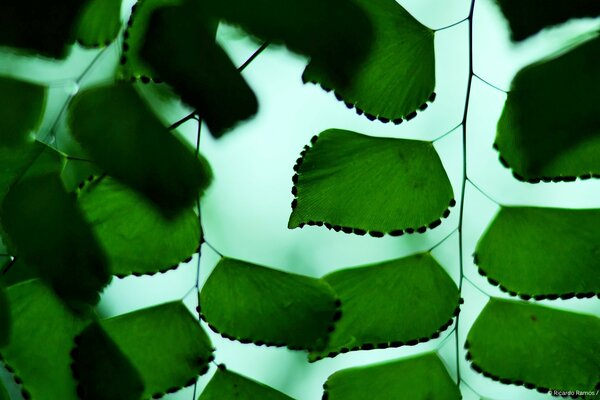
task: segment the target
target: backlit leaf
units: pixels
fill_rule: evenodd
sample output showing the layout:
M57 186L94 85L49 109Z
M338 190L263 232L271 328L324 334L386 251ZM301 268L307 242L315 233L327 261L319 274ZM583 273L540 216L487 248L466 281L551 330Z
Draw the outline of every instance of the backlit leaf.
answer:
M292 398L270 387L228 370L220 366L200 396L198 400L220 400L224 399L233 400L293 400Z
M312 147L306 147L296 165L297 174L293 179L295 185L292 192L296 197L292 204L293 209L288 225L289 229L307 225L324 225L328 228L363 235L367 233L377 237L387 234L397 236L405 233L424 232L428 228L433 228L441 224L441 218L449 215L448 207L455 204L452 187L438 155L431 142L401 139L372 137L348 131L333 129L323 132L312 140Z
M322 349L329 334L328 330L332 326L339 304L333 291L327 284L316 279L305 276L288 273L230 258L222 258L209 277L200 294L199 300L202 316L212 329L216 330L225 337L243 342L250 342L275 346L287 346L293 349Z
M79 43L86 47L95 47L109 45L117 36L121 26L121 20L120 16L121 8L121 0L89 0L82 12L77 29L77 39Z
M30 138L30 134L39 127L45 107L45 103L46 91L44 87L34 84L10 78L0 77L0 146L13 146L25 142Z

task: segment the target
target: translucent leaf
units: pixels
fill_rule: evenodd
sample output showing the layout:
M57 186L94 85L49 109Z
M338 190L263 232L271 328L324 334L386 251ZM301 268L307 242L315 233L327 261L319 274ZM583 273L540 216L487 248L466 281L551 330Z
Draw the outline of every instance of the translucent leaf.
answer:
M359 114L364 114L370 119L378 118L382 122L401 123L403 119L409 120L415 117L417 109L424 110L427 106L426 101L434 101L435 77L434 32L423 25L413 17L399 4L393 0L354 0L367 15L374 29L373 45L364 61L358 63L359 67L350 76L346 84L337 84L334 73L311 61L303 75L303 80L319 84L327 90L333 89L338 99L344 101L348 107L355 107ZM344 57L338 57L334 61L344 64L349 61ZM351 29L343 28L344 34L355 29L353 25Z
M13 323L10 341L8 345L0 349L3 358L8 367L15 375L15 380L22 382L24 392L29 395L24 397L39 400L77 400L76 383L72 376L70 353L74 344L74 338L87 323L85 319L75 315L56 297L52 291L39 281L33 280L12 286L7 289L11 310L11 316Z
M98 322L104 333L93 327L84 331L78 340L77 351L77 360L86 362L75 365L78 376L85 376L88 390L101 398L109 398L99 393L104 385L114 386L115 392L119 392L116 386L121 385L129 393L135 393L135 383L121 377L112 370L109 362L99 360L108 356L116 357L116 364L131 375L130 367L122 359L121 354L128 359L131 364L139 372L144 388L142 398L159 398L167 392L172 392L196 382L196 377L208 372L208 364L213 358L210 340L197 321L181 302L172 302L104 320ZM109 354L103 353L94 349L98 340L101 347L113 347ZM101 359L82 359L85 357L97 357Z
M488 303L470 330L466 346L468 350L467 358L471 360L474 369L493 379L509 384L522 385L531 389L536 388L541 392L552 390L570 391L569 390L591 391L599 388L600 378L600 318L593 316L563 311L524 302L510 301L492 298Z
M597 91L591 89L600 87L600 73L597 67L600 63L600 36L572 50L553 59L528 66L516 75L497 128L496 146L499 150L503 164L511 168L516 178L534 183L541 181L571 181L578 177L587 178L600 176L600 114L597 109L598 99ZM575 75L567 71L576 71Z
M324 346L335 317L339 304L332 289L325 283L313 278L284 272L234 259L222 258L209 277L200 294L199 302L201 306L202 317L212 329L219 332L225 337L247 343L265 344L271 346L287 346L292 349L318 349Z
M164 213L170 216L194 204L197 197L209 184L212 176L208 163L202 158L198 159L190 148L165 128L154 114L130 85L126 83L120 83L113 86L105 86L87 90L76 97L71 106L70 125L74 136L93 160L110 175L143 194L158 205Z
M379 364L342 370L337 372L330 376L324 386L325 392L322 399L333 400L359 400L375 398L380 399L411 400L456 400L462 398L459 390L455 383L449 375L442 361L437 354L432 352L410 358Z
M441 218L449 215L448 207L454 207L453 190L440 159L433 146L430 142L401 139L372 137L348 131L332 129L312 138L312 147L306 146L294 169L298 172L293 178L294 186L292 192L296 198L292 203L292 213L288 224L289 228L302 227L306 224L322 226L360 235L368 234L378 237L388 234L395 236L405 233L424 232L441 224Z
M4 285L0 280L0 348L8 343L10 332L10 322L11 324L9 304L6 295Z
M531 297L538 299L551 298L591 297L600 293L600 268L597 251L600 234L600 210L584 210L520 207L503 207L478 243L475 258L482 274L488 277L489 281L514 295L518 294L527 299Z
M121 20L120 16L121 10L121 0L89 0L82 12L77 29L77 41L85 47L96 47L108 45L117 37L121 26Z
M219 367L204 390L201 394L198 400L220 400L224 399L233 400L293 400L292 398L270 387L228 370L221 366Z
M332 287L340 298L342 305L341 319L337 323L325 350L311 353L311 362L326 357L334 357L340 353L357 350L367 350L417 344L439 336L439 333L451 325L453 317L459 312L459 294L455 283L428 252L412 256L371 265L336 271L322 278L326 282Z
M547 1L541 0L496 0L502 11L509 23L512 33L512 40L519 41L525 39L534 34L547 27L565 22L572 18L596 17L600 15L600 4L595 0L559 0L553 1L550 5Z
M254 115L258 109L258 103L255 95L226 54L215 41L215 23L203 17L202 12L192 7L166 7L154 12L149 25L145 44L140 54L156 72L158 76L172 86L185 102L196 109L209 128L213 135L219 137L238 122Z
M197 251L200 241L200 225L198 217L191 207L184 210L173 218L167 218L142 196L112 178L107 176L85 184L79 191L79 204L86 218L107 255L110 270L114 275L123 276L134 274L153 274L175 268L180 263L186 261Z
M40 125L45 106L46 91L44 87L34 84L10 78L0 77L0 146L13 146L26 142L32 132L37 129Z

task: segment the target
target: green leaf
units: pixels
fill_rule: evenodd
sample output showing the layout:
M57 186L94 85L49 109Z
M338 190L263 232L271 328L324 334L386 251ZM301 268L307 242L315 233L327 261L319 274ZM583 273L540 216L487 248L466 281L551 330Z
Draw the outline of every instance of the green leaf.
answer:
M600 176L600 114L597 109L598 97L596 91L591 88L600 87L600 74L597 67L600 63L600 36L570 51L553 59L531 65L519 72L514 79L498 125L495 147L500 151L501 160L505 166L512 168L515 178L533 183L544 181L573 181L577 177L583 179ZM567 71L577 71L574 74Z
M219 367L204 390L201 394L198 400L220 400L224 399L233 400L293 400L292 398L270 387L228 370L222 366Z
M213 350L209 339L198 322L181 302L172 302L126 314L98 322L103 334L96 328L90 328L83 332L79 338L77 347L78 357L80 361L85 357L96 357L100 359L84 359L85 363L74 366L79 376L85 376L85 381L91 393L101 397L93 398L109 398L100 393L103 385L112 385L117 393L117 385L124 385L123 389L130 393L135 393L133 383L113 372L110 362L101 359L108 356L115 357L118 366L131 375L130 367L121 356L120 352L140 374L144 388L142 398L156 398L196 382L196 377L208 372L208 364L213 358L212 354ZM99 339L99 346L113 347L108 355L94 349Z
M590 391L597 389L600 384L600 340L600 318L593 316L563 311L523 302L510 301L492 298L477 319L469 332L466 346L469 350L467 356L475 370L503 383L521 385L531 389L536 388L542 393L552 390L567 391L571 390Z
M82 12L77 29L77 39L80 44L85 47L96 47L108 45L117 37L121 26L121 0L89 0Z
M344 101L348 107L355 107L359 114L364 114L371 120L377 118L383 122L392 121L398 125L404 119L409 120L415 117L417 109L424 110L427 106L426 102L435 100L435 73L434 32L423 25L394 0L354 0L369 17L374 30L373 45L366 58L350 76L346 84L336 83L335 73L311 61L304 72L302 80L319 84L326 90L334 90L338 99ZM355 62L342 57L337 57L337 63ZM350 29L344 28L342 32L347 33Z
M507 20L510 26L512 33L512 39L516 41L521 41L547 27L565 22L573 18L595 17L600 15L600 4L595 0L556 0L551 3L541 0L496 0Z
M74 338L87 323L86 319L75 315L40 281L35 280L22 283L9 287L7 291L11 309L12 327L11 338L8 345L0 349L4 361L15 374L15 379L22 382L24 392L28 393L28 398L39 400L77 400L76 383L71 374L71 350L74 344Z
M324 386L325 392L322 399L337 400L387 399L404 400L456 400L462 398L459 389L449 375L447 370L442 361L435 352L420 355L391 362L341 370L330 376Z
M7 262L3 267L7 269L3 276L5 284L8 287L16 284L22 282L33 279L39 278L39 276L36 272L35 269L26 265L21 258L15 258Z
M44 111L46 99L46 89L42 86L10 78L0 77L0 146L14 146L28 141L32 132L38 129L41 122Z
M10 336L11 324L10 311L7 296L5 291L4 284L0 280L0 347L1 347L7 344Z
M313 278L289 273L225 257L221 259L209 277L200 294L199 301L202 317L214 331L220 332L223 337L247 343L265 344L269 346L287 346L292 349L318 349L324 346L337 313L339 303L332 289L325 283Z
M518 294L526 299L533 297L539 300L546 298L552 299L578 297L591 297L600 293L600 272L597 249L600 235L600 210L582 210L524 207L503 207L477 245L475 260L482 274L493 284L514 295Z
M0 383L0 400L10 400L10 398L1 380Z
M186 103L195 108L214 136L218 137L237 123L254 115L258 109L258 103L255 95L221 47L215 41L215 24L202 16L201 11L191 7L166 7L154 12L150 21L145 44L140 54L156 72L160 79L170 84Z
M175 268L182 262L187 261L198 249L201 233L199 219L191 206L172 218L167 218L152 204L139 194L111 178L107 176L89 182L80 189L78 201L85 217L106 253L110 269L113 274L122 277L133 274L153 274Z
M58 58L65 58L68 54L68 46L74 42L73 32L80 12L85 6L88 0L70 0L54 1L34 0L25 2L18 0L3 0L0 6L0 46L8 46L33 52L47 57Z
M204 158L197 158L190 147L166 129L130 84L122 82L112 86L98 87L84 91L75 98L71 106L70 125L74 136L91 158L110 175L144 195L158 205L165 214L170 217L193 204L197 198L209 184L212 178L211 170Z
M298 173L293 177L294 187L292 191L296 198L292 203L292 213L288 224L289 228L302 227L306 224L311 225L325 226L329 229L362 235L368 233L377 237L387 234L398 236L404 233L424 232L428 228L433 228L441 224L441 218L449 215L448 206L454 206L453 189L438 155L430 142L401 139L372 137L349 131L330 129L312 138L312 147L306 146L294 168Z
M365 266L336 271L321 278L333 288L340 298L342 305L341 319L337 322L326 348L319 352L313 352L310 356L311 362L326 357L334 357L338 354L356 350L367 350L417 344L438 337L439 333L451 325L453 317L458 314L460 297L456 285L450 277L429 253L422 253L408 257Z

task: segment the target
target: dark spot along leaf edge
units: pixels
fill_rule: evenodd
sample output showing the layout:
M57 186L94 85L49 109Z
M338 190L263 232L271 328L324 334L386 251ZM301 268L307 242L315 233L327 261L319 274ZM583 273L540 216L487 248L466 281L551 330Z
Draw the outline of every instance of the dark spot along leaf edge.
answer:
M212 354L205 360L201 358L197 360L201 366L195 376L189 379L184 385L171 387L162 392L152 394L151 399L158 399L164 397L165 395L174 393L184 388L192 386L197 382L198 377L202 376L209 371L210 364L214 359L214 354ZM74 338L74 347L71 351L70 354L72 362L70 365L72 375L77 383L76 389L78 398L82 400L89 400L85 397L85 393L78 376L77 369L77 365L79 353L78 349L81 333ZM214 353L215 349L213 347L212 352Z
M494 143L493 147L498 153L499 161L504 167L512 172L513 177L519 181L532 184L535 184L543 182L546 183L574 182L578 179L582 181L592 179L600 179L600 173L588 173L578 176L560 176L550 177L546 176L531 178L526 178L521 175L514 170L503 156L501 151L496 143Z
M567 300L573 298L581 299L597 297L600 300L600 292L596 293L592 292L573 292L558 294L548 294L544 293L534 294L525 293L512 290L503 285L497 280L489 276L487 272L480 266L478 254L476 253L473 255L474 263L478 268L478 272L482 277L486 278L489 284L493 286L497 286L501 291L508 294L513 297L518 297L523 300L527 301L532 299L537 301L546 300L558 300L556 299Z
M379 343L369 343L351 348L343 348L336 352L331 352L324 356L309 357L309 363L317 362L325 358L333 358L339 355L354 351L365 350L365 351L374 350L403 347L408 346L413 346L436 339L453 324L454 320L460 313L460 304L464 304L464 300L460 297L459 304L455 309L451 318L443 324L433 333L428 337L421 337L423 338L409 340L405 342L399 341L394 341Z
M123 279L130 276L140 277L143 276L153 276L159 274L163 274L177 269L183 264L190 262L195 254L199 254L197 255L200 256L201 246L204 242L202 232L201 235L201 240L197 248L191 255L184 259L179 262L179 263L162 268L156 271L148 272L143 272L143 273L131 271L130 273L126 274L111 274L118 279ZM88 189L90 185L96 184L103 179L107 175L103 174L104 175L97 176L91 175L86 179L82 181L77 185L76 191L77 197L84 189Z
M406 234L412 234L416 233L423 234L429 229L434 229L442 224L442 219L448 218L450 214L450 209L456 205L456 199L450 199L448 208L443 212L441 217L425 226L414 228L407 228L391 230L390 232L383 232L343 226L335 225L322 221L307 221L299 224L298 228L302 229L305 225L312 226L324 226L328 229L338 232L342 231L347 234L354 234L362 237L368 233L370 236L380 238L386 235L397 237ZM318 135L314 135L311 139L310 145L305 145L293 168L295 173L292 177L292 187L291 192L294 197L291 204L292 211L296 208L298 202L297 191L298 191L297 184L300 176L299 171L306 154L318 140Z
M21 387L20 393L22 397L26 400L31 400L32 397L30 393L27 389L23 380L18 374L16 370L10 365L4 357L4 355L0 353L0 360L4 365L5 370L11 374L14 382Z
M520 380L514 380L497 376L486 371L473 361L473 357L470 351L467 351L465 356L466 360L470 363L471 369L489 379L507 385L523 386L528 389L538 391L539 393L546 394L552 393L556 396L567 398L585 398L585 396L562 394L555 394L554 391L558 393L567 392L570 390L566 389L561 389L541 387L533 383L527 382ZM598 380L595 386L595 390L600 390L600 374ZM470 347L469 341L465 341L464 349L468 350Z
M83 40L77 37L76 42L77 44L87 49L97 49L110 46L114 40L106 40L106 41L102 43L98 42L86 42Z

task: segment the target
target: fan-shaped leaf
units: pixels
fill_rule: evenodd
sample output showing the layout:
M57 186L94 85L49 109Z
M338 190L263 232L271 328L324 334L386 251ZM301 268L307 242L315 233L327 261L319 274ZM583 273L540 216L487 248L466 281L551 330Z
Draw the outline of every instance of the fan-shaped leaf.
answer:
M32 131L37 129L41 121L45 105L46 92L44 87L34 84L10 78L0 77L0 146L12 146L21 144L27 140Z
M192 150L165 128L132 87L126 83L120 83L113 86L100 87L88 90L78 95L72 103L70 123L73 134L92 159L109 174L146 196L160 207L163 212L170 216L192 205L197 197L210 183L212 174L206 160L196 158Z
M190 6L186 7L164 7L154 12L150 21L145 44L140 54L156 72L160 78L170 84L186 103L194 107L205 122L213 135L219 137L238 122L254 115L258 108L258 102L254 94L231 61L219 45L215 43L215 23L203 16L202 11Z
M135 393L140 387L114 373L107 361L99 360L108 356L115 357L117 365L129 374L133 374L131 365L138 371L144 386L142 398L157 398L168 392L195 383L197 376L208 372L208 364L213 358L210 340L197 321L181 302L173 302L100 321L99 327L86 329L78 339L78 359L86 362L74 365L78 376L85 376L85 382L90 393L100 396L103 385L122 386L130 394ZM100 352L94 349L98 340L100 346L113 347L109 354ZM82 357L98 357L101 359L89 360ZM130 362L122 359L121 354Z
M200 225L198 217L192 208L186 209L173 218L167 218L143 197L110 177L104 177L86 184L79 192L79 204L86 218L107 255L110 270L114 275L123 276L134 274L150 274L171 269L189 258L198 248L200 241Z
M519 72L513 81L512 87L499 122L496 141L503 163L512 168L516 178L534 183L541 181L572 181L576 177L587 178L600 176L600 114L596 108L600 98L597 91L592 89L600 86L600 72L596 66L600 64L600 36L556 58L529 66ZM578 71L575 75L566 71Z
M86 47L96 47L110 44L118 35L121 25L121 0L89 0L82 12L77 29L77 39L79 43Z
M472 360L472 366L475 370L504 383L512 383L545 392L549 390L574 391L591 391L597 389L600 382L600 318L592 316L563 311L523 302L510 301L492 298L477 319L469 332L466 346L469 350L467 357Z
M219 400L223 399L234 400L292 400L292 398L270 387L225 369L224 367L220 366L200 396L198 400Z
M332 289L325 283L313 278L284 272L234 259L222 258L202 289L199 300L202 316L212 329L219 332L225 337L242 341L275 346L287 346L293 349L318 349L323 348L337 311L339 304Z
M559 297L565 298L600 295L600 268L597 251L600 234L600 210L583 210L519 207L503 207L478 243L475 258L481 273L489 277L490 282L500 286L514 295L518 294L526 298L534 297L538 299L548 298L555 299Z
M10 316L10 310L3 283L0 280L0 347L7 345L10 334L10 325L11 321Z
M3 359L23 385L23 392L29 394L25 398L40 400L77 400L76 383L71 374L71 361L70 352L74 345L74 338L87 323L86 319L75 315L55 296L53 292L39 281L35 280L13 285L7 289L13 323L9 344L0 349Z
M367 350L417 344L439 336L439 332L451 325L453 316L459 312L459 294L455 283L428 252L408 257L371 265L337 271L322 278L326 282L332 287L340 298L342 305L341 319L337 322L326 348L319 352L312 352L311 362L325 357L334 357L340 353L356 350Z
M461 399L460 391L449 375L442 361L435 352L391 362L342 370L331 375L324 386L325 392L323 399L334 400L356 400L371 399L382 400L386 399L405 400L454 400Z
M525 39L534 34L547 27L565 22L572 18L596 17L600 15L600 3L594 0L559 0L553 1L550 5L547 1L541 0L496 0L502 11L509 23L512 33L512 39L518 41Z
M327 90L334 89L339 100L344 101L348 107L355 107L359 114L364 113L370 119L378 118L382 122L392 121L398 124L404 119L410 120L416 116L417 109L424 110L427 106L426 101L434 101L435 77L434 32L423 25L413 17L399 4L393 0L354 0L368 16L374 30L374 36L371 48L365 60L357 64L356 71L352 72L346 84L336 83L335 73L311 61L303 75L303 81L318 83ZM334 61L343 65L347 62L356 63L343 57L336 57ZM341 31L347 33L348 28Z
M396 236L405 233L424 232L428 228L433 228L441 224L441 218L449 215L448 207L454 207L453 190L439 157L431 143L412 140L372 137L348 131L333 129L323 132L312 140L312 147L306 147L295 167L297 174L293 179L295 185L292 192L296 197L292 204L293 209L288 225L289 229L306 225L324 225L330 229L364 235L367 231L373 236L379 237L386 233Z

